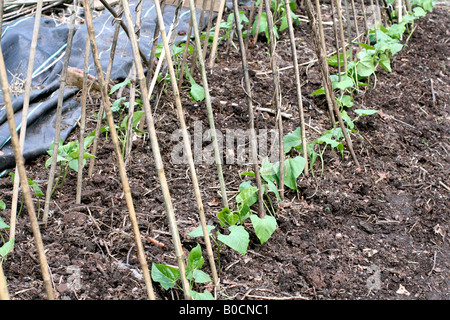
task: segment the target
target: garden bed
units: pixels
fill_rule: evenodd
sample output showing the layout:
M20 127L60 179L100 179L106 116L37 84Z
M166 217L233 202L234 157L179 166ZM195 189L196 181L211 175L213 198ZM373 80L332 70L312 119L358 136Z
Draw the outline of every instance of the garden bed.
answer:
M449 76L449 7L437 5L426 17L416 21L417 26L402 51L392 58L392 73L379 69L376 86L365 87L355 97L355 104L360 108L380 110L379 114L363 117L355 123L360 135L352 135L354 148L362 168L357 170L349 153L344 150L344 159L335 151L326 152L322 169L319 160L314 167L314 174L298 177L298 192L288 190L276 216L278 227L270 239L262 245L250 229L250 244L245 256L224 246L220 254L220 288L216 299L448 299L449 255L448 227L450 126L448 109L450 89ZM145 299L146 295L124 197L110 139L102 139L93 178L83 181L82 205L75 205L76 173L69 173L63 186L56 191L51 204L52 213L47 226L41 229L57 299ZM134 140L132 156L126 166L148 263L176 264L169 229L150 146L149 140ZM178 141L171 141L172 134L179 126L172 96L163 94L154 118L183 246L187 251L204 241L186 235L200 224L187 165L172 164L171 153ZM242 66L239 52L232 47L227 54L224 46L219 46L216 65L208 76L217 129L224 133L226 129L247 129L248 116L242 82ZM19 218L14 249L3 264L11 298L19 300L43 299L45 294L30 225L24 208ZM308 24L302 22L296 29L302 91L308 101L304 101L307 138L312 140L329 127L325 98L308 94L322 86L318 64L305 64L315 58ZM249 47L248 60L257 107L272 107L273 88L266 42L261 39ZM222 208L215 164L201 163L196 167L208 224L217 224L216 215ZM299 125L293 69L285 69L280 76L285 113L293 116L284 118L285 134L294 131ZM182 91L182 100L189 132L193 134L195 122L201 121L204 132L209 126L204 102L193 102L187 91ZM240 174L253 168L235 164L224 164L223 170L230 199L234 196L240 183L249 178ZM26 164L28 176L44 186L49 174L44 165L48 157L44 156ZM282 31L277 48L280 68L292 65L288 34ZM158 299L184 299L180 289L163 290L157 282L153 284ZM258 111L256 122L258 129L275 128L274 114ZM0 178L1 195L8 208L11 200L12 184L9 177ZM76 291L67 283L75 273L82 276ZM88 117L88 133L95 128L95 118ZM98 106L89 106L88 115L96 114ZM212 290L212 285L199 285L198 290ZM1 212L6 223L9 209ZM74 141L79 133L77 128L71 136ZM203 270L208 273L209 269L206 262Z

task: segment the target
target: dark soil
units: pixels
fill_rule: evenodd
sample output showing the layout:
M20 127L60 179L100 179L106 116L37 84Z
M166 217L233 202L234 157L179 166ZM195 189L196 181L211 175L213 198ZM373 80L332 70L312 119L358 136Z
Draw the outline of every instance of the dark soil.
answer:
M348 151L344 150L344 160L334 151L325 151L323 173L320 161L315 162L314 175L298 177L299 192L286 191L286 201L277 215L278 228L266 244L261 245L250 227L251 240L247 254L243 256L225 246L221 249L220 287L216 299L434 299L445 300L449 299L449 166L450 137L449 114L449 14L447 6L437 7L418 23L405 48L392 59L392 73L379 69L375 86L365 87L355 97L355 107L382 110L379 114L362 118L355 124L361 136L353 135L352 141L362 168L357 170ZM48 226L41 229L49 265L58 299L147 299L111 141L102 139L94 177L83 180L82 205L75 205L76 175L72 172L53 197ZM149 140L135 140L127 170L148 263L176 264L162 196L160 191ZM200 223L187 165L173 165L170 155L177 141L171 141L171 133L179 128L171 90L167 89L154 115L162 154L184 248L189 251L197 241L185 235ZM247 107L243 90L240 54L231 46L228 54L224 44L219 50L217 64L208 79L214 108L217 129L224 133L226 129L245 129L248 125ZM19 218L15 248L3 264L12 300L32 300L45 298L40 268L28 217L24 208ZM304 101L307 135L310 141L329 128L325 98L307 95L322 86L317 63L303 64L316 58L308 25L303 23L296 27L303 93L310 103ZM261 73L271 70L265 40L261 39L249 47L248 58L256 106L272 107L272 75ZM219 185L215 165L203 163L196 166L208 223L217 225L216 214L221 210ZM292 132L299 125L293 70L288 68L281 73L284 112L293 116L284 120L284 133ZM204 131L209 127L204 102L194 103L184 90L182 96L187 125L192 134L194 121L202 121ZM234 199L239 184L247 178L239 173L249 170L249 166L224 164L224 172L230 199ZM48 172L44 166L46 156L26 164L29 177L38 181L44 191ZM280 67L291 66L288 34L281 33L277 51ZM1 197L9 208L0 214L7 223L13 187L8 177L0 180ZM183 299L180 289L164 291L157 282L153 284L158 299ZM273 114L258 112L257 127L271 129L275 126ZM81 276L80 287L72 290L68 283L76 272ZM95 117L88 117L88 130L95 128ZM328 44L332 48L332 29L327 25ZM92 106L88 114L95 114L97 106ZM77 140L78 129L70 137ZM211 287L197 286L200 291ZM209 273L208 262L203 269Z

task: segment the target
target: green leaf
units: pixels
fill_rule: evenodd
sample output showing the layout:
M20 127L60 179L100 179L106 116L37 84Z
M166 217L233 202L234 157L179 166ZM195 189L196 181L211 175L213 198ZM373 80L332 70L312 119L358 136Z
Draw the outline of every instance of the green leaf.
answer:
M361 116L372 115L380 112L378 111L380 110L371 110L359 109L355 109L354 111Z
M14 238L7 242L1 247L0 248L0 257L6 257L7 254L13 249L14 243Z
M278 173L276 169L275 171L274 164L270 163L268 159L269 158L264 158L261 165L260 172L262 178L267 182L272 182L277 181L278 177Z
M241 175L255 177L255 173L252 171L248 171L246 172L242 172Z
M325 94L325 90L322 86L322 88L320 88L316 90L310 94L312 96L317 95L321 95Z
M193 290L189 290L190 295L191 295L194 300L215 300L213 296L210 292L206 290L202 293L199 293Z
M338 57L336 53L335 55L334 55L327 59L328 64L331 66L337 67L338 65ZM340 53L339 56L339 62L341 67L345 65L344 62L344 60L343 53ZM346 51L346 57L348 58L351 54L351 52L350 51Z
M390 61L390 60L389 56L383 53L384 54L380 54L379 61L380 65L386 70L389 72L392 72Z
M253 214L250 217L256 235L262 244L264 244L271 236L276 229L277 225L276 219L270 215L266 215L263 219L259 218L258 216Z
M0 201L0 210L5 210L6 209L6 205L1 199Z
M0 229L9 230L10 228L10 226L6 224L2 218L0 216Z
M131 83L131 79L127 79L122 82L117 84L112 87L109 93L109 95L111 95L116 91L119 89L124 86L132 84Z
M34 196L36 197L40 197L45 195L39 187L36 181L32 180L29 178L28 179L29 185L32 189L34 192Z
M195 269L193 272L193 276L195 283L203 283L212 282L212 281L208 274L201 270Z
M426 13L424 9L420 7L417 7L413 8L415 18L416 16L417 18L426 16Z
M365 49L370 50L375 50L375 48L367 44L363 43L361 43L359 42L358 44Z
M258 188L256 187L251 186L251 181L247 181L240 184L239 189L240 193L236 196L236 202L240 204L245 204L249 206L249 207L255 203L257 202L257 196Z
M343 95L339 97L336 100L340 106L341 107L345 107L343 106L350 108L354 105L352 97L347 95Z
M283 143L284 153L288 153L291 149L296 147L300 145L302 143L301 132L301 128L299 127L291 133L284 136L283 139Z
M151 276L154 282L159 282L164 289L167 290L174 287L175 285L176 280L180 278L180 274L179 269L162 264L160 264L152 263L152 267Z
M193 100L196 101L201 101L205 99L205 93L204 88L196 83L192 83L191 81L191 87L190 94Z
M239 218L239 215L232 213L230 209L228 208L224 208L218 213L217 217L221 226L227 226L234 225L238 222Z
M228 228L231 234L228 235L218 234L217 239L225 244L234 250L237 251L243 255L245 255L248 247L249 241L249 235L243 226L232 225Z
M330 77L332 81L333 87L333 89L338 89L345 90L354 86L354 82L353 78L352 78L347 75L342 75L341 77L341 81L337 80L339 79L337 75L334 75Z
M297 190L297 179L303 171L305 166L306 160L306 159L300 156L298 156L294 158L289 158L285 160L284 184L288 187L293 190Z
M201 225L199 226L189 233L187 235L191 237L197 237L204 236L202 227ZM207 225L206 227L209 234L210 236L212 230L216 228L215 227L211 225Z
M192 249L189 254L188 258L188 262L186 268L186 275L187 279L191 280L193 276L193 272L195 269L199 269L203 266L204 262L204 257L203 259L201 247L198 243L197 246Z
M357 66L357 71L359 76L363 77L367 77L371 75L376 72L375 61L374 56L367 51L367 50L363 49L363 50L359 52L357 56L359 60Z
M276 197L278 202L281 202L281 198L278 190L275 184L271 181L266 181L266 185L269 191L273 192L274 193Z

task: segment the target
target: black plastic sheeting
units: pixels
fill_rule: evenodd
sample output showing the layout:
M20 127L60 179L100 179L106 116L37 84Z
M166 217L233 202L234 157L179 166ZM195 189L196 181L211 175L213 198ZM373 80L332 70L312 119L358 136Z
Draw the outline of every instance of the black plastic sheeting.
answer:
M55 130L56 107L60 88L59 77L63 66L68 34L68 25L57 25L53 19L42 17L39 31L39 35L35 59L32 86L33 90L31 94L23 156L28 161L46 153L54 140ZM1 46L8 72L8 79L11 84L14 75L24 78L27 73L30 46L34 27L34 17L27 17L10 23L3 26L2 31ZM107 69L115 25L113 16L105 9L94 20L96 39L103 71ZM6 174L15 164L13 149L10 140L9 128L6 117L3 95L0 89L0 177ZM132 63L132 55L131 46L125 32L121 29L117 45L111 77L111 81L124 79L128 76ZM77 124L80 117L81 107L73 98L79 89L66 87L64 95L63 112L60 138L65 141L70 133ZM156 12L153 1L143 1L142 22L140 37L140 49L148 55L151 51L151 44L157 19ZM84 58L85 42L87 34L85 24L76 26L71 54L68 66L84 70ZM23 96L12 97L17 130L20 131L22 114L21 110L24 98ZM190 18L189 8L182 8L177 31L188 31ZM166 5L163 14L166 27L169 31L175 12L175 6ZM89 73L95 76L95 68L91 54ZM136 0L131 0L130 7L134 19ZM204 20L202 25L206 25L209 13L205 11ZM184 41L185 37L177 36L175 42ZM201 10L197 10L197 19L200 18Z

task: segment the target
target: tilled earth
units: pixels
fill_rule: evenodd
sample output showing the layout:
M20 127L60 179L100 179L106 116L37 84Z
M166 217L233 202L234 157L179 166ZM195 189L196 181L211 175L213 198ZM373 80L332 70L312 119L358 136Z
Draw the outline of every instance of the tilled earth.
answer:
M355 123L360 135L351 136L362 170L357 170L348 151L344 150L344 159L334 151L325 151L323 169L319 160L314 165L314 174L298 178L299 192L286 191L286 199L277 216L278 228L266 244L261 245L249 225L250 245L245 256L224 246L221 250L219 275L221 284L216 299L434 299L449 300L449 247L448 232L450 122L449 111L449 6L437 6L432 13L419 20L406 46L392 60L392 74L379 69L375 86L373 80L355 96L355 107L381 110L378 114L361 118ZM110 138L102 140L94 176L83 181L82 205L75 205L76 175L70 172L63 186L56 191L51 204L52 213L47 227L41 229L57 299L147 299L112 145ZM127 168L142 238L148 262L176 265L169 229L150 146L147 140L135 140ZM168 88L154 114L160 146L183 245L186 251L203 241L186 236L199 222L188 166L171 163L171 153L178 141L171 141L171 134L179 127L173 99ZM208 76L217 129L224 133L226 129L247 129L248 121L240 56L237 49L224 45L219 48L217 64ZM46 298L28 216L25 207L19 217L14 251L3 264L12 300L32 300ZM310 141L329 128L325 98L308 94L322 86L318 66L313 62L315 55L308 24L303 23L296 28L307 132ZM257 43L249 46L248 59L252 77L252 92L256 107L272 108L273 88L266 42L260 38ZM222 209L215 165L203 162L196 166L208 223L217 225L216 215ZM281 73L284 112L291 116L283 119L285 133L292 132L299 124L293 70L288 68ZM195 103L184 90L182 96L187 125L192 134L195 121L201 121L204 131L209 127L204 102ZM224 172L229 198L233 199L240 183L246 179L241 173L252 168L244 165L224 164ZM29 177L39 182L43 191L48 174L44 156L26 164ZM291 65L288 34L281 32L277 50L280 68ZM274 114L258 111L256 123L259 129L274 129ZM180 289L164 291L157 282L153 284L158 299L183 299ZM10 208L12 185L9 178L1 178L0 183L1 197ZM330 51L334 42L330 25L325 28ZM88 130L95 128L95 117L89 116ZM9 209L0 213L5 221L9 221ZM201 291L212 287L203 285L194 288ZM89 115L96 113L96 107L90 107ZM76 286L70 285L75 278L80 279ZM70 138L77 139L78 128ZM209 273L208 262L202 269Z

